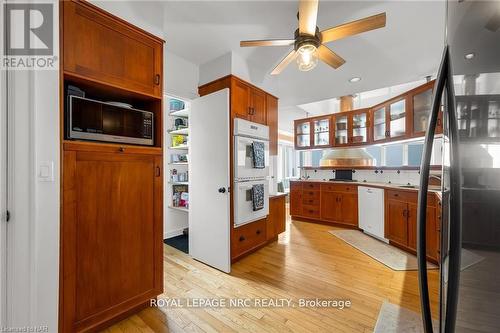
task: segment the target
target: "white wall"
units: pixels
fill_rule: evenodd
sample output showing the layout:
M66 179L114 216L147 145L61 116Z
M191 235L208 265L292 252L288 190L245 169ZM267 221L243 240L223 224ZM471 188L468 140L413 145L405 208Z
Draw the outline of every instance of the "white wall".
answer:
M198 66L174 54L168 50L168 43L164 49L164 89L166 94L180 97L186 99L192 99L198 97L199 70Z
M232 73L232 56L231 52L230 52L201 65L200 64L199 71L199 86L213 81L220 78L228 75Z
M11 213L11 220L8 225L7 283L8 301L6 326L16 327L33 326L47 326L49 332L56 332L58 327L59 241L59 105L59 70L31 71L10 71L8 79L9 149L8 161L9 165L9 209ZM38 182L37 177L37 166L43 161L51 161L54 166L55 179L51 182ZM53 1L56 10L53 17L58 18L58 1ZM57 18L54 22L54 30L59 31ZM58 45L58 33L53 44Z

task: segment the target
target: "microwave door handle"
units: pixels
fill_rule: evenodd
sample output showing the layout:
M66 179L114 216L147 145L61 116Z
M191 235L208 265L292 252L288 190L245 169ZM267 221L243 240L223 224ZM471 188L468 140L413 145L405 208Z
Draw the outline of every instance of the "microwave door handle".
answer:
M449 261L448 290L446 294L447 299L446 304L445 324L444 331L446 333L455 331L459 290L461 266L462 212L461 176L460 175L461 169L459 151L459 146L458 123L456 117L456 107L451 64L450 59L448 62L447 85L447 109L450 140L450 199L449 206L450 210L449 221Z
M417 249L418 273L423 325L425 333L432 333L433 331L430 307L427 273L426 244L426 217L427 195L431 155L438 115L441 103L441 98L446 82L449 58L447 45L444 50L435 85L432 101L432 105L428 129L425 138L420 170L420 185L418 193L417 226Z

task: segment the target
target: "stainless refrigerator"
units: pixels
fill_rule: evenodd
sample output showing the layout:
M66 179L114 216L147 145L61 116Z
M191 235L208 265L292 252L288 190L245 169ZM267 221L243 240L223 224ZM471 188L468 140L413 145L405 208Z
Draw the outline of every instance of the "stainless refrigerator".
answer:
M418 214L417 245L422 316L425 332L432 332L438 326L440 332L500 332L500 1L448 1L444 49L434 91L432 111L422 159ZM432 318L429 303L425 251L426 216L425 212L431 151L439 112L443 112L443 160L441 235L440 270L440 305L439 318Z

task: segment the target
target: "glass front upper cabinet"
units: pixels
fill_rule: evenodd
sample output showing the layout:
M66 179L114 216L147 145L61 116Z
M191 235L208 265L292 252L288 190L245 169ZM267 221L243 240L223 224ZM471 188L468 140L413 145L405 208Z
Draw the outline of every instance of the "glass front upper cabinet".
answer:
M358 112L352 114L352 132L351 143L354 144L367 143L369 139L368 135L369 131L368 132L369 120L368 111Z
M335 115L335 145L345 145L349 143L349 127L348 116L346 115Z
M309 120L304 120L306 121L300 121L296 122L295 129L296 133L295 138L296 136L296 147L299 148L307 148L311 146L311 125Z
M393 138L407 135L406 134L406 101L403 99L390 104L389 107L389 112L390 122L389 129L390 137Z
M412 97L413 101L413 133L416 134L424 133L427 131L429 123L429 119L432 106L432 89L428 89L424 91L416 94Z
M313 121L314 134L313 139L314 137L314 146L328 146L331 144L330 139L330 127L331 117L327 117L325 118L321 118Z
M373 139L374 141L378 141L386 139L387 135L386 118L386 109L385 107L381 107L374 110L373 115Z

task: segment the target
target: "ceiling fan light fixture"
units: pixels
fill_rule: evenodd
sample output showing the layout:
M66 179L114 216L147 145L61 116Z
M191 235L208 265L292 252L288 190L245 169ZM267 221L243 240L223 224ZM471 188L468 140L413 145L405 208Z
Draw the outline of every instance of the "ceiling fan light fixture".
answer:
M297 50L297 63L299 71L307 71L311 70L315 68L318 62L318 51L316 45L307 43L300 46Z

